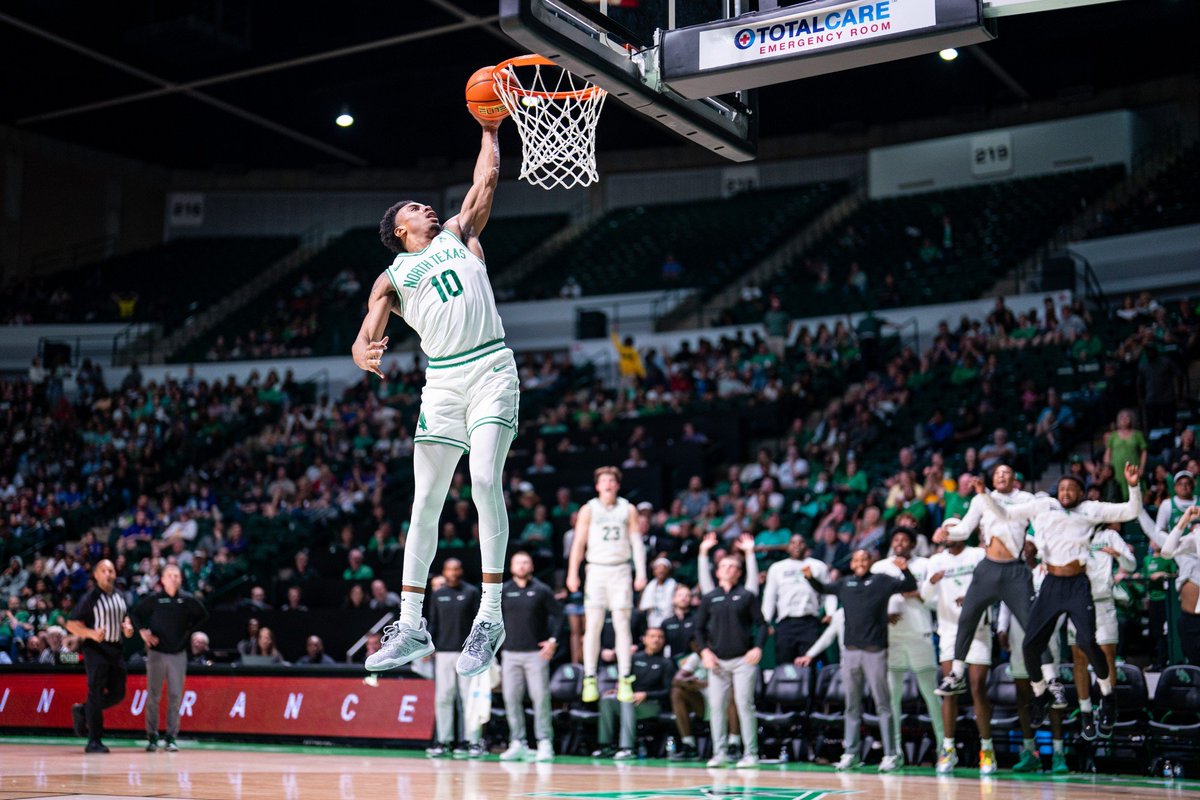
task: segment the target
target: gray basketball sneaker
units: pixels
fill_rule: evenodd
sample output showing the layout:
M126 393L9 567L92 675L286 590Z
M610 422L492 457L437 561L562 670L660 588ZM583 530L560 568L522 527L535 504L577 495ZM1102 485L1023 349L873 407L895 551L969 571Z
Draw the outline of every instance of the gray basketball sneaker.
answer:
M384 628L380 650L367 657L365 666L368 671L379 672L397 668L433 653L435 649L426 627L426 621L422 619L419 626L415 628L398 620L391 623Z
M459 675L466 677L472 677L482 674L490 668L495 656L505 639L505 631L503 622L496 622L476 620L464 643L462 651L456 663L456 669Z

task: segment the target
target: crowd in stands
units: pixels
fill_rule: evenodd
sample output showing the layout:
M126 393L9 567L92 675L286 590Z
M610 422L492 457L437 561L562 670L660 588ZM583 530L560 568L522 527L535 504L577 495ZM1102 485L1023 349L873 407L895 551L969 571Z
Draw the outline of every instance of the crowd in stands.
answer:
M1173 313L1143 300L1100 327L1083 307L1012 310L1000 299L987 319L943 323L924 352L887 337L875 343L844 325L797 333L782 360L758 337L686 344L673 353L637 352L639 373L618 390L608 389L586 370L546 355L520 359L525 419L507 478L513 546L531 549L543 574L562 588L563 538L583 497L579 485L563 485L543 500L533 487L552 485L563 460L615 463L635 471L648 464L647 454L677 441L705 451L701 474L679 476L681 495L642 509L652 552L667 556L678 579L695 582L699 553L719 552L752 535L765 565L778 556L789 532L800 532L834 569L843 569L852 547L880 547L896 524L913 526L925 541L944 516L963 505L959 478L1005 461L1034 476L1054 458L1066 466L1074 446L1159 382L1151 355L1177 375L1179 359L1193 357L1197 316L1189 303L1175 304ZM137 370L111 392L97 367L86 363L73 377L56 381L32 368L28 379L0 383L4 424L0 440L0 533L13 577L2 582L41 635L88 585L91 564L112 557L125 592L152 590L163 563L181 563L187 588L216 604L373 607L395 596L384 576L398 574L406 534L412 438L423 375L392 367L388 381L353 385L340 400L307 402L291 374L209 384L188 371L183 379L144 384ZM1055 349L1061 365L1100 359L1103 385L1067 392L1030 374L1017 383L1007 358L1016 341L1024 348ZM695 423L701 414L746 408L771 424L755 433L756 456L745 464L713 454L716 431ZM468 478L460 472L448 498L440 548L449 553L471 548L477 536ZM1090 492L1114 497L1114 471L1083 457L1069 466L1087 473ZM1148 475L1150 498L1162 499L1173 463ZM964 387L961 404L930 404L943 385ZM1099 326L1107 337L1098 353L1076 349ZM317 575L346 582L336 596L314 589ZM1176 431L1172 452L1195 447L1190 432ZM1039 336L1020 337L1021 319L1038 318ZM14 630L4 650L19 657L21 635ZM300 523L303 533L278 536L278 531Z

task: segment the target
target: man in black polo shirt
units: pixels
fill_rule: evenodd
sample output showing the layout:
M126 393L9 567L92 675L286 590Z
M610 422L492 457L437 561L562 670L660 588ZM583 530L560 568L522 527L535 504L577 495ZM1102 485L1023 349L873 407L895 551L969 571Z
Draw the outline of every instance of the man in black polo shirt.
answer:
M601 698L598 737L600 748L593 756L606 758L611 754L614 760L629 760L638 757L634 748L637 720L656 717L668 699L675 670L673 660L663 655L665 637L661 628L649 628L642 637L643 650L634 654L631 663L631 673L633 677L633 702L619 703L614 689ZM619 748L614 754L611 747L614 726L620 718Z
M443 757L453 755L454 741L465 741L468 745L467 755L475 759L487 753L480 740L480 729L470 726L465 713L473 679L457 674L455 666L478 609L480 594L476 587L462 581L463 569L461 560L449 558L443 563L442 574L446 584L434 592L427 603L428 627L435 649L436 741L426 752L429 757ZM456 707L460 714L462 737L456 737L455 718Z
M87 678L88 695L85 704L76 704L71 708L75 734L88 737L86 753L108 753L109 749L101 741L103 730L103 710L120 702L125 697L126 669L122 657L122 640L133 636L133 628L128 616L124 599L115 589L116 569L110 560L102 559L93 570L95 587L86 593L75 607L66 626L70 633L81 638Z
M670 656L678 663L692 652L692 645L695 635L695 615L691 607L691 591L687 586L677 585L674 591L672 613L662 621L661 627L665 637Z
M562 610L550 587L533 577L533 560L526 552L517 552L511 557L510 566L511 579L502 585L502 608L506 637L503 642L502 659L502 681L507 720L510 731L510 746L499 758L506 761L526 759L532 755L526 745L524 702L527 691L534 709L535 732L538 743L535 759L539 761L552 761L554 757L551 700L549 692L549 664L557 648L556 636L562 622Z
M702 598L696 622L696 638L704 665L708 672L708 691L710 722L713 742L713 756L708 763L709 767L728 766L726 706L728 695L732 690L742 730L744 754L737 764L740 769L757 767L757 725L754 702L754 693L762 651L768 632L759 607L757 595L739 584L742 571L741 560L726 555L717 566L717 587Z
M835 583L825 584L815 578L807 565L803 569L804 576L818 592L837 596L844 610L845 624L841 671L846 701L845 718L844 752L836 767L840 770L851 769L859 763L857 751L860 737L863 687L868 684L875 702L883 743L884 755L879 767L880 772L891 772L900 766L898 743L893 738L890 691L887 678L888 602L893 594L914 591L917 585L914 576L908 571L906 559L897 558L892 561L901 571L902 579L880 573L871 573L871 553L861 549L853 553L850 565L852 572ZM798 661L806 667L812 660L805 655Z
M205 621L208 615L203 605L188 593L181 591L182 574L178 566L169 563L162 571L160 591L145 595L135 604L132 614L147 649L147 698L145 706L145 719L148 743L145 751L154 752L158 747L159 706L164 678L168 687L168 706L165 745L167 752L177 752L176 739L180 724L179 712L183 694L187 662L187 653L191 632Z

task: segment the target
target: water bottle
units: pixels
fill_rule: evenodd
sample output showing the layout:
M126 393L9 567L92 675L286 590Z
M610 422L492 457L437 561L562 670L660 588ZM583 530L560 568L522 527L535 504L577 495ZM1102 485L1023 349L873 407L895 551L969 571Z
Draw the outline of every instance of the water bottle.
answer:
M1164 759L1162 763L1162 771L1161 773L1164 778L1171 779L1174 777L1175 773L1174 765L1170 759Z
M1181 761L1174 764L1173 768L1172 777L1178 779L1182 779L1185 775L1184 771L1183 762Z
M666 755L668 759L672 758L675 755L677 746L675 736L668 736L665 745Z

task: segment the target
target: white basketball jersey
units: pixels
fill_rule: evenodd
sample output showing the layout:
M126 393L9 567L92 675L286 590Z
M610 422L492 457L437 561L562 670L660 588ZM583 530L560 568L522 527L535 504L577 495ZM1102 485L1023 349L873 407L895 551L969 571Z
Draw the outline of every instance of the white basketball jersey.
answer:
M587 503L591 515L586 548L586 559L589 564L610 565L627 564L633 559L628 527L631 505L625 498L618 497L613 507L607 507L596 497Z
M932 632L932 623L930 611L919 598L906 597L901 594L894 594L889 598L888 614L899 613L903 616L898 624L888 626L889 636L904 635L922 636ZM876 562L870 569L871 573L889 575L900 580L904 575L888 556ZM916 557L908 560L907 567L919 586L924 580L927 574L929 559Z
M422 349L430 359L444 359L467 354L471 351L503 340L504 331L485 266L453 233L444 229L419 253L398 253L387 272L400 298L401 315L419 335Z
M939 625L947 627L957 627L962 610L957 601L965 596L972 580L975 568L985 558L986 552L982 547L967 547L956 555L947 550L938 553L930 558L927 568L927 577L943 571L943 578L932 586L933 594L937 599L936 612Z

